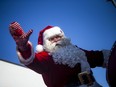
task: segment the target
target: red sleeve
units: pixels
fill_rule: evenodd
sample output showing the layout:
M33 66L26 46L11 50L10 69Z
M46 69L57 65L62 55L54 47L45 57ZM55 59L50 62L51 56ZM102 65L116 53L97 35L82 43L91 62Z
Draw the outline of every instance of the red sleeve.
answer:
M27 65L32 62L35 56L34 50L32 45L31 42L28 41L27 49L24 51L20 51L22 50L18 49L18 46L16 50L17 52L18 57L21 63L24 63L22 64Z
M43 73L48 72L49 68L50 65L52 61L51 60L51 56L49 56L47 52L42 52L38 53L35 53L35 57L33 61L33 62L28 65L26 65L27 67L33 70L38 73L42 74Z
M91 68L100 67L104 66L103 65L104 59L102 51L96 51L98 50L94 51L92 50L90 51L82 49L85 53L87 57L87 61L89 62Z
M17 50L19 50L21 54L24 59L27 59L31 56L32 52L31 54L31 49L32 49L30 44L28 44L28 49L24 51L22 51L19 49Z

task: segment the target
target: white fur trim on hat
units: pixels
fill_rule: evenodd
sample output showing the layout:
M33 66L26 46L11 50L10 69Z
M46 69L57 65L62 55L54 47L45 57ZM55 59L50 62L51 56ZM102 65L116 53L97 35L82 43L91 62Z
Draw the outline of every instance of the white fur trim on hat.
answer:
M36 46L36 53L42 52L44 50L43 46L39 44L39 45Z
M61 28L56 26L47 30L43 33L43 40L45 40L55 35L59 35L64 36L64 32L60 29Z

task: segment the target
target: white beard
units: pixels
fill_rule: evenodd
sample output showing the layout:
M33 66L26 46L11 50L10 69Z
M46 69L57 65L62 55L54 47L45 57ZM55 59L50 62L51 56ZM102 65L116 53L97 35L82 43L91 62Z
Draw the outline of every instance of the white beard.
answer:
M51 44L50 43L49 48L47 44L47 52L49 49L50 54L52 55L53 59L56 64L60 64L67 65L72 68L78 63L81 63L82 69L82 71L89 70L90 70L90 67L87 61L87 59L85 55L84 51L83 51L77 47L75 45L71 44L70 40L66 38L63 39L57 43Z

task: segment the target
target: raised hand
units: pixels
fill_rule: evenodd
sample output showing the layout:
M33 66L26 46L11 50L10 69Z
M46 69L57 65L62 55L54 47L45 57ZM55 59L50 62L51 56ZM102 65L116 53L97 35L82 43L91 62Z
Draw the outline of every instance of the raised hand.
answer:
M15 22L12 22L9 27L10 33L13 38L15 41L19 49L22 50L22 51L27 49L27 43L31 34L32 34L33 30L29 30L28 33L25 33L23 29L22 28L19 23Z

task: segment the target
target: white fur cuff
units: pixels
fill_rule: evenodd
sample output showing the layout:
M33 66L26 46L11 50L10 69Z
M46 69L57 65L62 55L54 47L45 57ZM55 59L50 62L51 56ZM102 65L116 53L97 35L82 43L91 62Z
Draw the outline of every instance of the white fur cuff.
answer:
M110 53L110 50L102 50L102 52L104 57L104 61L103 66L104 68L107 67L108 62Z

